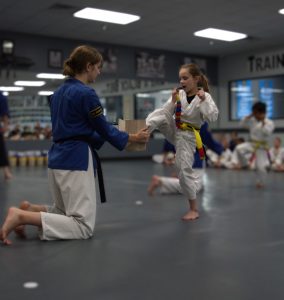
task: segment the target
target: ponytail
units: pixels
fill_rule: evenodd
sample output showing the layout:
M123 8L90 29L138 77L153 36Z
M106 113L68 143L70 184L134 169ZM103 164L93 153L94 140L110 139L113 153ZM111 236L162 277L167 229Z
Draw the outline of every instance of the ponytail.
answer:
M63 75L74 77L78 74L79 74L83 73L86 69L87 64L90 63L94 65L100 63L102 66L103 60L102 55L94 48L90 46L85 45L81 45L74 49L69 58L65 60L63 70Z
M209 86L207 77L203 74L201 74L200 77L199 85L203 88L204 91L209 93L210 92L209 90Z
M68 59L64 61L63 71L63 75L74 77L75 76L75 72L73 70L71 66L72 65L71 60L69 57Z

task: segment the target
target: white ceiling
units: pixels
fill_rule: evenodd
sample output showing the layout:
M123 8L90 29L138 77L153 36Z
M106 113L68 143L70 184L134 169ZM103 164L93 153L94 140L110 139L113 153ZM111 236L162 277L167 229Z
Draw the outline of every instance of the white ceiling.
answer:
M279 15L278 10L284 7L284 2L280 0L239 0L235 1L221 0L204 0L200 1L182 0L97 0L93 1L89 0L0 0L0 31L34 34L44 36L104 43L182 52L192 54L221 57L242 52L259 51L273 47L284 46L284 15ZM72 17L74 12L86 6L135 14L141 16L141 20L128 25L118 25L80 19ZM203 38L195 37L192 33L208 27L212 27L245 33L250 37L248 39L232 42L213 41ZM22 77L17 71L17 77L23 79L33 79L35 74L24 72ZM45 89L53 89L63 81L49 81Z
M0 0L0 30L40 35L44 36L65 38L132 46L169 50L194 54L216 56L220 57L231 54L253 50L254 51L276 46L284 46L284 15L278 14L278 10L284 7L284 2L280 0L239 0L235 1L221 0L204 0L200 1L180 0L98 0L94 1L88 0L41 0ZM107 29L103 30L104 23L73 18L73 12L86 6L112 10L140 15L141 20L128 25L107 24ZM208 27L212 27L245 33L250 37L246 39L234 42L227 42L215 41L210 43L210 40L193 36L194 32Z

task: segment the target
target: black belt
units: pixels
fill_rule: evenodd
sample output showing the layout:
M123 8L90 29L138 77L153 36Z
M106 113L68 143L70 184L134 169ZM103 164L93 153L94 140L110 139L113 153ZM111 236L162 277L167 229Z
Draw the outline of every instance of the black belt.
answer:
M97 169L98 179L100 194L101 202L104 203L106 202L106 198L105 191L103 175L101 163L98 153L95 151L94 146L92 142L90 137L86 136L73 136L75 137L70 137L54 141L54 143L59 143L59 144L63 143L67 141L81 141L85 142L89 145L92 152L93 153L97 163Z

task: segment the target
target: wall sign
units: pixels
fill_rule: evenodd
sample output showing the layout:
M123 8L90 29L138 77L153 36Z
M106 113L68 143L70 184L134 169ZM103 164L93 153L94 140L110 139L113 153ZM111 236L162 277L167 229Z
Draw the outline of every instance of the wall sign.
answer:
M273 53L275 54L259 55L252 55L248 57L248 61L249 69L250 72L259 72L275 70L284 69L284 53Z

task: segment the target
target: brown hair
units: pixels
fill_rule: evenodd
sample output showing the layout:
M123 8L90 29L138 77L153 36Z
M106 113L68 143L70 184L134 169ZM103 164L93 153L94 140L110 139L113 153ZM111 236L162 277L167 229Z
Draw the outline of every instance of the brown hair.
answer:
M194 64L195 63L191 63L189 64L185 64L180 67L180 69L187 69L189 73L190 74L194 77L197 77L198 75L199 79L198 86L201 86L204 90L205 92L209 92L209 85L207 77L203 74L198 65Z
M64 61L63 71L63 75L65 75L73 77L77 74L81 74L85 69L87 64L90 63L92 64L103 63L103 59L101 54L94 48L90 46L84 45L82 45L75 48L70 55L68 59Z

